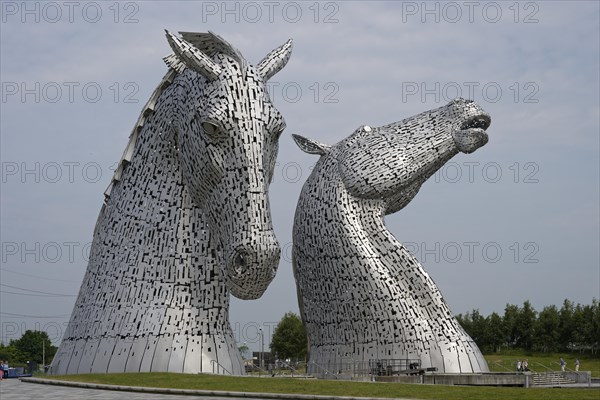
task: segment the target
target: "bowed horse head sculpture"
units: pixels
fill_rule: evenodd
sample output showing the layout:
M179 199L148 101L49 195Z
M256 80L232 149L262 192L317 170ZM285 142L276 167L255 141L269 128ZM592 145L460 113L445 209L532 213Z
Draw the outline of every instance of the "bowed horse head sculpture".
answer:
M272 104L266 91L265 82L285 65L290 55L291 41L270 53L256 67L249 65L237 50L215 35L220 52L212 59L198 49L207 36L182 32L183 40L167 32L167 39L177 58L187 66L186 95L180 105L184 110L178 113L174 123L179 145L183 178L196 205L204 210L210 230L223 250L228 286L233 295L242 299L254 299L260 297L275 276L279 260L280 248L273 231L268 196L268 187L272 179L278 148L278 139L285 127L284 119Z
M479 349L454 318L437 287L418 261L385 227L383 216L404 208L414 197L422 184L446 162L460 152L471 153L488 142L486 130L490 124L490 116L473 101L457 99L442 107L378 128L360 127L349 137L332 146L295 135L294 139L303 151L321 156L302 190L295 215L294 232L293 263L301 313L309 338L310 365L318 365L312 372L345 370L348 362L378 363L382 360L417 360L422 368L436 368L440 372L486 372L488 367Z
M140 114L110 186L105 193L105 201L97 221L87 269L66 333L52 365L54 374L159 371L197 373L244 374L244 368L228 318L230 293L241 299L260 298L274 277L279 260L280 248L273 232L268 195L284 121L269 99L264 83L286 65L291 53L291 40L272 51L256 66L251 66L233 46L215 34L182 32L180 37L167 32L167 39L174 53L164 59L169 69Z

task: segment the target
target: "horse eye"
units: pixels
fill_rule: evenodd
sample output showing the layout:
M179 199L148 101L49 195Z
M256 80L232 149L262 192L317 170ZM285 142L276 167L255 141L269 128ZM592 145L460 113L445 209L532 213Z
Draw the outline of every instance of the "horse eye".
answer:
M201 126L205 133L210 136L214 136L218 133L219 129L215 124L208 122L202 122Z

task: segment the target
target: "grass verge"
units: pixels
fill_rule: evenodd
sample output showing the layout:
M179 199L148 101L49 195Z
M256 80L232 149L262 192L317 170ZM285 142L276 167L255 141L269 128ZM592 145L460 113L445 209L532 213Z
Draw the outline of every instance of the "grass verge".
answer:
M557 399L599 400L600 396L600 389L544 388L476 387L383 383L276 378L237 377L197 374L154 373L122 373L118 374L94 374L59 376L51 377L59 380L133 386L188 389L251 392L283 393L342 396L427 399L464 400L477 400L482 399L508 400L529 399L534 400Z

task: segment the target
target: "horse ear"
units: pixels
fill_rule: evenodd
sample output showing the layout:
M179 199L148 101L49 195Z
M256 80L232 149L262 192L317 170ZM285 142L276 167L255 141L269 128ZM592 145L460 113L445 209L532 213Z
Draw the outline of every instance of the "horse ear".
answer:
M294 134L291 134L294 140L301 150L309 154L326 155L330 150L330 146L302 136Z
M270 52L256 67L257 71L265 82L282 69L287 63L291 55L292 47L292 39L289 39L286 43Z
M221 72L221 68L206 55L188 42L172 34L167 30L165 30L167 39L170 46L179 59L189 68L197 72L205 77L209 80L216 80Z

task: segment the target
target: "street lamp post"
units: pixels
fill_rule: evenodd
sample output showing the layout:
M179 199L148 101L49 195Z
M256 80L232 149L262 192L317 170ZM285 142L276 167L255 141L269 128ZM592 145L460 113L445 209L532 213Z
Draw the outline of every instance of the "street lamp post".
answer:
M261 343L261 348L259 354L259 368L263 369L264 367L263 363L264 361L264 334L262 328L259 328L259 332Z
M261 345L262 363L261 368L265 369L264 368L265 361L264 348L264 332L262 332L261 337Z

